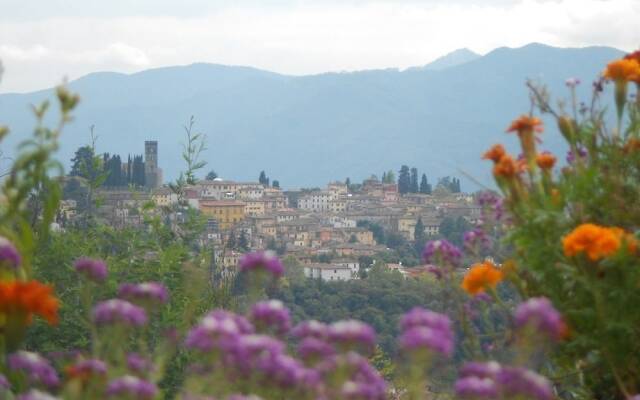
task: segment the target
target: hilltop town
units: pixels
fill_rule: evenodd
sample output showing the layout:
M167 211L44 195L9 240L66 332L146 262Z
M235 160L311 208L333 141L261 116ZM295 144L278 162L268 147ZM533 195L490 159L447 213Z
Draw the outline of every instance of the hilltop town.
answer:
M414 241L448 235L440 229L456 229L456 223L469 227L476 223L480 215L480 209L472 195L459 192L459 179L442 179L432 191L424 176L422 185L417 184L417 172L403 166L397 183L392 171L383 174L382 180L373 175L359 184L348 182L329 182L324 188L283 190L275 180L272 185L263 172L258 182L239 182L218 177L200 180L177 191L169 185L162 185L162 171L158 166L158 142L146 141L144 161L134 168L144 172L144 185L140 187L100 187L93 196L100 201L94 216L115 227L142 226L151 214L161 215L178 230L187 210L196 210L207 223L199 243L213 248L214 262L227 274L232 274L243 252L259 249L270 249L285 257L292 257L304 266L305 276L328 280L349 280L359 277L360 263L370 263L374 256L384 255L389 267L406 274L416 274L416 269L406 268L418 264L419 256L408 254L401 249ZM62 203L58 223L62 226L77 221L83 213L73 195L66 195ZM130 162L120 167L123 176L130 176ZM407 187L403 189L403 178Z

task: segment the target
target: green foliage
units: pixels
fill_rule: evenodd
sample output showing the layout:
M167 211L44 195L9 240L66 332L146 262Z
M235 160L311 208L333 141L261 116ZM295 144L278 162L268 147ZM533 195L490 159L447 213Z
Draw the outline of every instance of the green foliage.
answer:
M557 174L535 164L536 149L523 145L523 152L533 154L526 173L511 176L497 174L496 179L505 196L512 220L507 242L514 247L514 261L518 268L513 280L524 296L547 296L560 309L569 327L570 335L552 360L558 375L575 376L579 378L567 382L566 391L579 393L573 397L610 399L627 397L640 389L640 345L637 339L640 322L640 290L640 265L635 242L640 223L640 141L640 102L618 104L618 112L625 112L627 116L620 128L607 129L605 113L598 109L600 93L596 85L591 109L585 108L579 113L575 103L572 114L553 108L545 90L530 84L533 98L540 111L554 117L574 156L573 162ZM627 235L617 252L593 259L582 253L575 255L563 251L563 240L574 228L586 223L622 229ZM584 387L576 391L571 385L578 380ZM626 89L626 83L616 83L616 90ZM570 87L575 102L575 89ZM527 134L520 132L520 138Z
M463 242L463 236L465 232L471 229L471 224L463 217L458 217L446 216L441 222L439 228L439 234L446 239L457 246L462 246Z

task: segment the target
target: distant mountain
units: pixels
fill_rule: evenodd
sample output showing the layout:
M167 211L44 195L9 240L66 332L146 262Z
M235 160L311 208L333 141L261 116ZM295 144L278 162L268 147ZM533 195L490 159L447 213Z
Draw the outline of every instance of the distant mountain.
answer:
M438 58L430 63L424 66L420 67L415 67L416 69L431 70L440 70L463 64L474 60L481 57L480 55L466 48L462 48L454 51L443 56Z
M256 180L261 169L286 187L320 185L330 180L350 178L354 181L405 164L419 168L433 183L438 176L455 175L463 177L463 189L476 189L463 174L490 185L490 165L480 160L480 154L496 141L504 142L516 152L516 139L503 133L511 119L530 109L524 80L531 78L546 83L552 94L569 97L564 82L567 77L578 77L585 83L577 90L580 96L589 96L591 79L596 78L606 62L622 55L621 51L607 47L556 48L539 44L532 44L519 48L499 48L485 55L454 65L406 70L378 70L293 77L245 67L202 64L154 69L133 74L105 73L91 74L68 84L82 99L73 123L62 134L60 156L67 164L76 148L89 142L88 126L95 124L99 151L125 155L143 152L144 140L159 140L159 165L165 170L165 179L174 179L183 165L180 155L184 134L182 126L194 114L197 129L209 136L205 159L224 178ZM0 122L10 125L12 132L1 150L9 153L32 132L34 121L27 105L52 97L51 89L32 93L0 95ZM549 127L543 135L543 147L562 155L565 150L554 127ZM444 57L460 60L465 57Z

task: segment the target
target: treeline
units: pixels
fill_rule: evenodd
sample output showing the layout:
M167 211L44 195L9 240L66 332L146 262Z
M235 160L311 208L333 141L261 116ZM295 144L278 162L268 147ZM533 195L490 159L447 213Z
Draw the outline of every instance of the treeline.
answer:
M145 171L145 163L142 155L129 155L127 161L123 163L120 155L114 154L104 153L101 158L95 154L94 149L90 146L82 146L75 152L74 156L71 160L71 167L70 176L75 176L82 177L91 181L95 181L100 182L100 186L108 187L145 186L146 182Z

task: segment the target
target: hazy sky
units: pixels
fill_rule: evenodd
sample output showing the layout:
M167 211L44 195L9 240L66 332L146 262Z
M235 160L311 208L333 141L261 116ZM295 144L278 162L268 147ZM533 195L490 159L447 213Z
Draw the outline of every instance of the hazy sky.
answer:
M0 54L5 70L0 92L28 91L53 85L65 78L74 79L90 72L107 70L129 72L160 66L204 62L252 66L283 73L297 74L421 65L457 48L466 47L482 54L501 46L517 47L533 41L559 46L609 45L628 51L640 46L640 0L297 0L0 0Z

